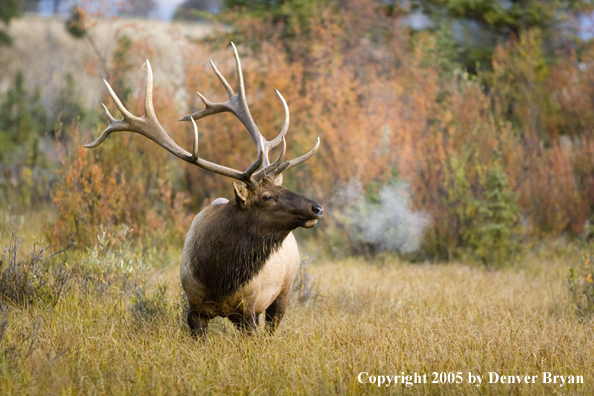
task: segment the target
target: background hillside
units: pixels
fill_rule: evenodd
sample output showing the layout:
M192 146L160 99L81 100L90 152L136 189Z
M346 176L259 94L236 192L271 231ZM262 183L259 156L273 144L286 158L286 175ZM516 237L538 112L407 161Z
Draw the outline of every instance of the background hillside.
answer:
M66 31L66 19L62 17L44 17L26 16L11 21L7 31L13 38L13 45L2 48L0 52L0 62L3 71L0 83L0 92L7 92L18 70L23 71L26 89L32 91L38 88L46 106L64 86L68 74L72 75L76 84L76 92L85 108L97 109L104 94L103 74L95 53L87 40L74 38ZM101 54L109 61L117 46L117 38L122 35L130 35L134 41L145 42L150 45L155 78L161 85L176 88L181 87L185 80L184 60L181 50L184 42L200 39L213 32L213 23L197 22L192 23L180 22L173 23L157 20L135 19L99 18L93 21L93 37ZM143 76L140 63L137 67L139 80ZM185 102L179 98L180 105Z

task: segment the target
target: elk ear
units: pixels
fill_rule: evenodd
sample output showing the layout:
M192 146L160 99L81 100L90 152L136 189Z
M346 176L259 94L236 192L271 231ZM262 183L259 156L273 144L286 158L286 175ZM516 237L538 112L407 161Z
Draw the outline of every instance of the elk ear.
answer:
M233 184L235 195L236 200L238 204L243 208L247 200L248 194L248 190L246 186L242 183L237 182L233 182Z
M278 175L277 175L274 180L274 184L279 186L282 185L283 180L283 176L282 173Z

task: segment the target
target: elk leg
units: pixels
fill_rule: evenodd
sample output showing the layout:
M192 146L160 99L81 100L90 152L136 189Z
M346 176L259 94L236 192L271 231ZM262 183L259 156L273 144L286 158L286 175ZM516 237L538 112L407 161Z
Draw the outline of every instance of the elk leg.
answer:
M266 329L271 335L275 331L282 319L286 311L288 304L289 297L289 293L281 293L272 303L265 311Z
M243 316L239 314L232 314L228 316L228 318L236 327L239 331L244 331L244 328L245 320Z
M206 334L208 323L209 318L201 315L196 311L195 311L190 308L188 312L187 318L187 322L190 328L192 337L198 340L198 337L203 338Z
M256 314L252 312L253 313L248 313L247 318L246 317L248 326L247 331L250 336L251 335L257 330L258 322L258 318L259 318Z
M234 323L238 330L243 332L249 335L251 335L256 331L257 327L257 316L255 313L251 313L247 312L247 313L243 315L238 313L229 315L228 317L231 322Z

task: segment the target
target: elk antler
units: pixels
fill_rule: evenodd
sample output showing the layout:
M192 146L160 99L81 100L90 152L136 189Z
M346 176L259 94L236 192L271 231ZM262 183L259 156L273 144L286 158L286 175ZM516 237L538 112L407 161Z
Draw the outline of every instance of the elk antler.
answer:
M231 44L233 48L236 63L238 86L238 93L236 96L230 85L217 68L212 60L210 60L211 65L215 73L227 91L228 99L226 102L218 103L211 102L198 92L197 94L205 105L204 109L182 117L179 121L198 120L214 114L225 112L229 112L236 116L248 131L258 146L258 152L259 156L263 152L263 158L262 168L252 176L256 182L267 175L276 176L285 170L289 169L309 159L318 148L320 143L319 136L316 144L312 150L306 154L293 160L287 161L281 164L286 148L285 136L288 130L289 124L289 110L286 102L278 90L275 90L281 101L284 108L285 118L282 129L276 137L270 141L267 140L263 137L253 119L248 107L246 98L244 81L242 71L241 64L236 47L232 41ZM283 147L280 156L271 164L269 160L268 154L271 149L279 145L283 141Z
M168 135L159 122L155 114L152 95L153 91L153 77L150 62L146 60L147 72L145 103L145 115L141 117L136 117L127 110L108 83L104 80L110 95L125 119L117 120L111 115L106 106L102 104L106 115L110 121L110 125L103 132L98 139L91 143L83 146L87 148L93 148L99 146L112 132L125 131L136 132L150 139L180 159L198 166L206 170L242 181L250 188L254 188L258 180L253 178L254 172L262 165L264 158L264 153L261 149L264 143L261 139L258 145L258 160L251 165L243 172L207 161L198 156L198 132L196 124L192 119L194 130L194 144L192 153L187 152L174 142Z
M195 113L181 117L181 121L191 120L194 128L194 143L192 153L187 152L174 142L168 135L156 117L153 104L153 77L150 62L146 60L147 72L145 103L145 115L141 117L136 117L127 110L108 83L104 80L110 95L125 119L119 120L114 119L103 103L102 105L110 123L98 139L83 147L90 148L98 147L112 132L127 131L138 133L150 139L179 158L209 171L233 178L244 182L248 188L253 189L260 180L266 175L277 176L282 172L309 159L318 148L320 143L319 136L316 144L312 150L306 154L293 160L283 162L286 146L285 136L289 125L289 109L282 95L276 90L277 94L283 103L285 118L283 126L279 134L272 141L267 141L259 131L252 117L247 104L243 76L240 62L236 47L232 42L238 76L239 93L235 95L231 87L211 60L211 64L215 72L227 91L229 98L227 102L214 104L198 93L206 108ZM195 121L204 117L222 112L230 112L236 116L246 128L256 143L258 151L258 159L243 172L207 161L198 156L198 131ZM268 158L268 154L271 149L277 146L282 142L283 146L280 156L271 164Z

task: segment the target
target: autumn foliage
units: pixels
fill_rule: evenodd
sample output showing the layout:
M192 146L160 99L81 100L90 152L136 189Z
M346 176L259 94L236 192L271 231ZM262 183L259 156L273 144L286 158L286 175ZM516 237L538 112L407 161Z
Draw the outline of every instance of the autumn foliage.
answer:
M187 213L187 196L181 192L174 192L171 181L163 171L153 166L160 162L151 159L147 161L146 149L130 142L128 137L123 137L124 143L108 143L109 149L101 153L92 152L85 148L78 132L75 128L68 137L72 140L72 146L68 148L62 146L60 161L62 165L59 176L60 180L52 196L59 217L55 224L49 225L46 234L51 244L61 246L69 236L74 236L77 244L83 247L95 245L99 225L109 228L126 223L132 230L136 240L148 247L156 246L174 241L181 245L191 220Z
M192 219L188 211L189 196L173 186L175 175L170 169L167 154L163 152L156 152L154 143L127 133L117 133L103 144L100 149L90 150L82 146L98 137L104 125L82 134L78 125L73 125L60 136L58 148L60 161L59 180L53 190L52 197L58 216L57 221L47 226L46 235L50 243L60 246L72 236L79 247L92 246L97 243L98 226L110 228L124 223L132 230L133 238L145 248L158 247L162 250L167 250L167 245L173 242L177 246L181 246ZM136 114L142 113L142 102L144 98L140 95L132 96L133 89L129 87L126 73L130 72L132 59L147 50L141 43L135 45L127 36L121 36L113 62L112 83L130 110ZM168 104L173 100L168 90L157 87L155 105L157 112L171 119L170 113L173 109ZM105 100L113 114L118 114L114 105ZM138 86L143 87L145 82L140 82Z
M496 48L491 66L472 76L448 62L439 35L427 32L414 33L400 21L397 12L387 12L382 3L356 2L306 2L309 8L292 19L234 12L224 15L236 25L232 32L222 31L206 41L189 41L184 44L185 85L187 113L204 108L198 97L190 93L198 91L213 101L226 101L226 92L207 63L210 57L235 88L235 67L229 40L234 40L240 52L251 113L263 134L269 139L277 134L282 124L282 105L273 91L278 88L289 104L292 121L287 138L289 158L308 152L319 135L322 143L319 152L305 164L285 173L285 185L325 204L328 209L327 225L333 223L332 211L341 211L334 199L347 184L357 181L368 192L395 180L408 182L414 208L428 213L432 221L421 250L432 257L453 258L474 251L478 260L510 260L522 239L564 235L586 236L594 199L594 141L590 132L594 114L591 104L594 94L592 61L594 49L584 45L579 54L572 47L555 54L556 62L549 62L538 30L524 31ZM148 239L155 231L174 227L178 238L185 232L188 214L218 196L230 197L232 191L228 180L176 160L170 167L165 151L139 137L121 134L91 153L78 147L62 160L62 183L53 196L60 217L53 231L58 239L73 233L90 242L95 225L124 222ZM231 114L219 114L199 121L201 157L242 170L256 159L256 146L239 122ZM165 126L185 113L174 107L172 90L156 86L156 111ZM192 133L173 134L182 147L192 147ZM132 90L126 102L141 108L143 93ZM146 52L148 48L137 43L126 52ZM502 249L495 259L483 251ZM125 84L143 86L143 82L120 80Z

